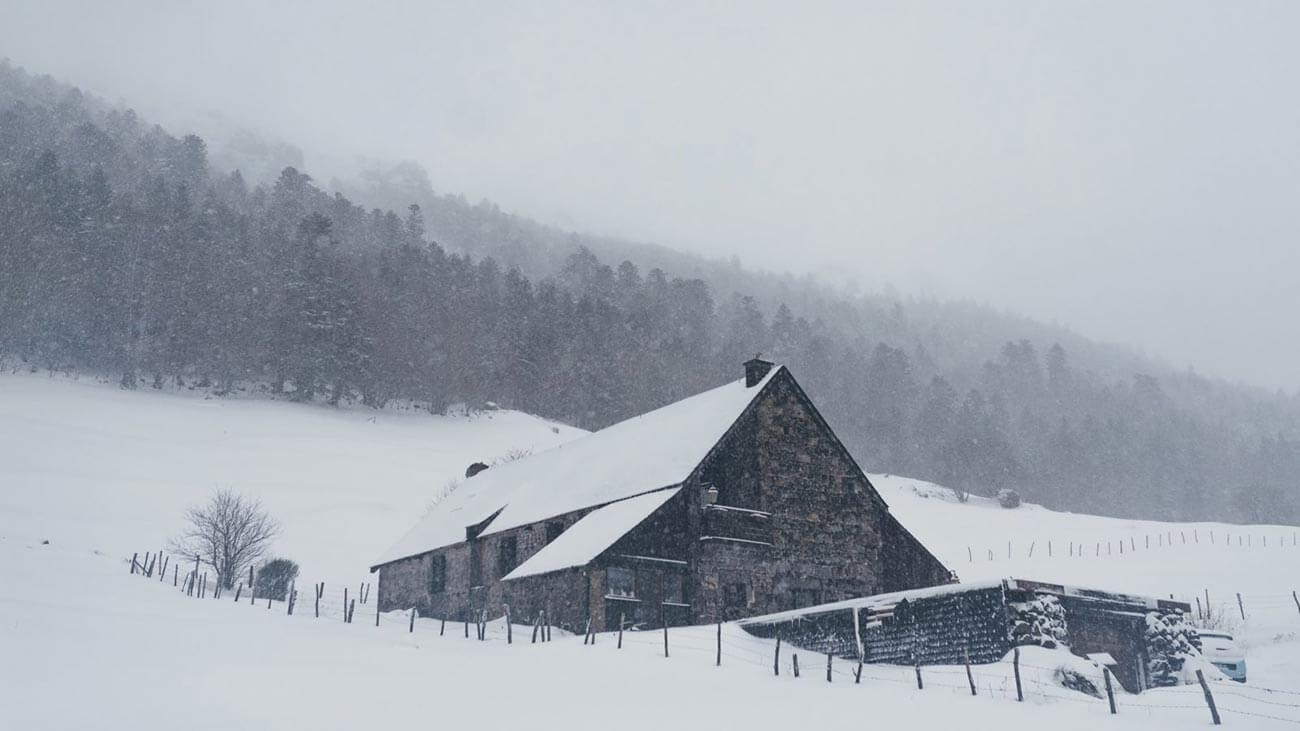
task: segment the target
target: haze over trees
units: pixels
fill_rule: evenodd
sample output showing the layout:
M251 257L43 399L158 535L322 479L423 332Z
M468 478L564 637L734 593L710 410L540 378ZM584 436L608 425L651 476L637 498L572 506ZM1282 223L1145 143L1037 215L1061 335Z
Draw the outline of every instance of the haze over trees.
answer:
M1300 405L1295 398L1175 372L1117 348L1094 344L1067 331L962 303L917 302L823 291L815 282L752 272L651 247L575 237L451 196L437 196L417 176L401 212L360 206L344 194L321 189L304 170L288 166L270 184L249 184L238 171L214 168L200 137L178 137L63 85L0 66L0 356L19 367L111 373L126 388L181 386L227 393L239 383L259 383L286 399L381 406L394 399L413 400L436 412L454 403L502 405L596 429L739 376L739 363L757 353L788 364L866 470L913 475L986 496L1013 487L1027 499L1064 509L1172 519L1223 518L1256 521L1300 520ZM388 179L378 175L363 196L393 196Z

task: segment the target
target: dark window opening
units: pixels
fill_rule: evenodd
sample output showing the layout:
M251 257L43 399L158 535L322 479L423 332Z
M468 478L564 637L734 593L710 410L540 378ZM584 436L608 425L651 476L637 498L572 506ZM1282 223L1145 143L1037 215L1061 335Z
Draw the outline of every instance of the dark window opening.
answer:
M817 605L821 603L821 596L820 591L813 589L792 589L791 593L792 607L796 609Z
M636 572L631 569L622 567L609 567L606 572L607 590L606 594L613 597L626 598L636 598Z
M429 590L431 594L437 594L446 591L446 555L438 554L430 557L429 568Z
M503 577L516 567L517 563L517 538L513 536L501 538L499 546L497 566L498 576Z
M470 588L482 586L482 552L480 540L471 540L470 545Z
M554 541L564 531L564 526L562 522L556 521L546 522L546 543L548 544Z
M738 609L746 607L748 603L748 599L747 586L743 583L728 583L723 586L723 603L725 608L730 609Z
M662 601L669 603L681 604L685 603L684 584L684 577L681 573L670 571L665 571L663 576L664 586Z

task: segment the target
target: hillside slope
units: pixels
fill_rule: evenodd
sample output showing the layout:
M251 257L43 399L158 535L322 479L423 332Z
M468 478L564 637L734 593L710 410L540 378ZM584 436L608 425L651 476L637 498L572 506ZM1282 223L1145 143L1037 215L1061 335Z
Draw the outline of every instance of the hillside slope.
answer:
M239 379L269 383L303 401L360 401L379 407L390 400L501 405L592 429L609 425L731 379L738 363L760 351L791 366L845 443L871 465L991 495L1008 486L1052 508L1166 519L1300 520L1300 399L1178 372L1045 324L964 303L929 303L833 292L813 280L754 274L731 264L705 266L687 254L664 258L662 249L605 249L599 256L562 232L543 231L493 209L432 196L426 185L392 193L394 206L425 199L428 209L369 210L287 166L270 185L251 186L239 173L213 165L204 139L178 136L50 78L0 63L0 361L47 370L111 373L126 384L209 384L217 394ZM460 235L504 248L442 247ZM548 266L523 266L530 254L549 257ZM531 278L501 265L519 264Z
M88 379L78 381L35 375L0 374L0 464L4 464L0 506L0 535L19 540L49 540L118 555L158 550L181 529L184 509L202 502L219 487L260 499L285 528L275 552L301 562L304 575L335 581L364 579L369 562L405 531L432 501L474 461L490 462L515 451L545 449L584 432L517 412L499 411L460 416L434 416L418 411L338 409L257 399L212 398L185 393L129 392Z

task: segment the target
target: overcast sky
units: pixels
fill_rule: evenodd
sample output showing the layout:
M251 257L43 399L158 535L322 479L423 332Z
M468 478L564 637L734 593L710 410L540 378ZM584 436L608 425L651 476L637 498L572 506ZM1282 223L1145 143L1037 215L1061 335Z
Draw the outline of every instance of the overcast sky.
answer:
M1300 2L1179 2L727 3L593 3L267 2L72 2L9 0L0 11L0 56L130 104L152 118L175 123L209 109L305 149L309 171L322 178L356 156L421 162L441 192L462 192L565 227L656 242L777 270L816 271L918 294L971 298L1070 326L1090 336L1133 344L1180 367L1295 391L1300 379Z

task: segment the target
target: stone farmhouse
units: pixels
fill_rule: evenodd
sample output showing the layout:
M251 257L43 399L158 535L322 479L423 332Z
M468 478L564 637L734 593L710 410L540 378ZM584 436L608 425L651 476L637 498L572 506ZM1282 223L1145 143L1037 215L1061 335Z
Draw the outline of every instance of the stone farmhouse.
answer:
M543 610L553 625L580 631L590 622L593 630L702 623L743 618L852 598L946 584L954 576L891 515L889 508L787 368L757 359L744 363L746 377L528 457L475 472L376 561L380 610L417 608L422 615L460 621L481 615L500 616L508 605L515 621L530 622Z

